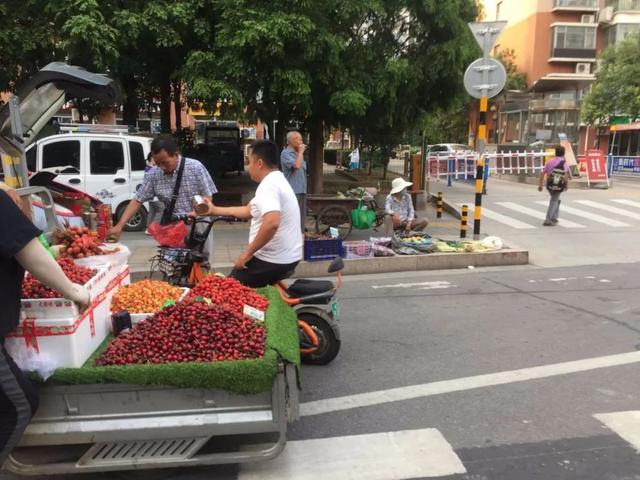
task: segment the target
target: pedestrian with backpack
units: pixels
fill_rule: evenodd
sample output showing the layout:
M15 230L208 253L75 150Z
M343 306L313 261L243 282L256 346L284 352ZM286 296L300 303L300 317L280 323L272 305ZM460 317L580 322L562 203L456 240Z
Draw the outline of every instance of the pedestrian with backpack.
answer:
M565 149L561 146L557 146L555 150L555 158L546 163L540 178L538 190L542 193L546 178L546 188L550 195L550 200L545 220L542 226L555 226L558 222L558 217L561 200L560 199L561 193L567 190L570 177L569 168L564 157L565 153Z

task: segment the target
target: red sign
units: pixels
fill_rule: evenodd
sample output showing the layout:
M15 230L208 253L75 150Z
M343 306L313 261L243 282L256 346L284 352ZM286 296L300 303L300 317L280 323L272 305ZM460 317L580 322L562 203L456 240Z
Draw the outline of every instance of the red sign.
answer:
M603 154L600 150L588 150L586 154L586 171L589 182L593 182L604 181L608 182L608 178L606 166L606 160Z

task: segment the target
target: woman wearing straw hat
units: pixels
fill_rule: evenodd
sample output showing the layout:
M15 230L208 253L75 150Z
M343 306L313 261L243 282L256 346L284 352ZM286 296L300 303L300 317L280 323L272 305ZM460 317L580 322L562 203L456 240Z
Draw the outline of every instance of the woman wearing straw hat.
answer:
M411 197L407 191L407 187L412 186L411 182L406 181L402 178L397 178L392 181L392 187L390 192L386 199L385 206L385 212L391 219L393 230L418 231L423 231L429 222L425 219L417 220Z

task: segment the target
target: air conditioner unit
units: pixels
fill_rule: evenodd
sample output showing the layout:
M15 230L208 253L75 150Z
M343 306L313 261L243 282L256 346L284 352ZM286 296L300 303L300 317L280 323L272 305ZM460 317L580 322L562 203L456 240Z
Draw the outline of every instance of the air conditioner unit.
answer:
M590 24L591 24L595 23L595 19L596 21L595 15L582 15L581 18L581 23Z
M598 13L598 23L608 23L612 21L613 17L613 7L606 7L601 9Z
M575 73L577 74L581 74L586 75L591 73L591 63L578 63L576 64Z

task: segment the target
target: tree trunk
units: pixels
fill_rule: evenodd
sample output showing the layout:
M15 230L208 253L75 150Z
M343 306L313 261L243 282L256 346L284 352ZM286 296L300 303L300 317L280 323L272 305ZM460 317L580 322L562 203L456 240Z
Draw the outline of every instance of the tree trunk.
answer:
M177 133L182 129L182 107L181 98L182 90L182 86L181 81L177 80L172 82L173 96L175 115L175 127Z
M139 108L137 92L137 88L138 84L135 78L131 75L123 78L122 83L124 95L123 110L123 124L136 127L138 116Z
M160 113L161 117L161 133L171 133L170 109L171 103L171 83L168 75L160 81L160 89L161 111Z
M309 193L322 193L323 189L323 177L324 143L324 131L322 118L313 117L310 123L310 164Z

